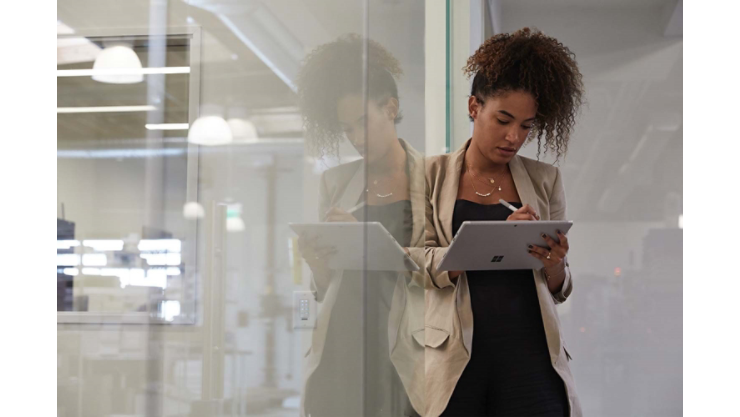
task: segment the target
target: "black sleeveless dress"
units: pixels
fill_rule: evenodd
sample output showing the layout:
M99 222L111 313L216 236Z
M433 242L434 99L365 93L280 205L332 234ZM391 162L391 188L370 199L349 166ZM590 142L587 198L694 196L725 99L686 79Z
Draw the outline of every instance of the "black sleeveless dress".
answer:
M321 362L309 381L306 394L306 412L312 417L345 417L352 416L375 417L399 417L410 415L411 406L402 383L390 359L388 333L388 318L398 273L390 271L368 271L365 280L361 271L344 271L343 277L331 315ZM413 224L410 200L402 200L390 204L366 206L354 215L361 221L380 222L404 248L410 245Z
M509 270L505 271L467 271L474 321L471 358L457 384L443 416L565 416L569 415L568 404L564 383L551 364L532 270ZM456 200L453 218L453 233L457 233L464 221L505 220L512 212L500 204L484 205L465 200ZM510 203L519 209L522 203Z

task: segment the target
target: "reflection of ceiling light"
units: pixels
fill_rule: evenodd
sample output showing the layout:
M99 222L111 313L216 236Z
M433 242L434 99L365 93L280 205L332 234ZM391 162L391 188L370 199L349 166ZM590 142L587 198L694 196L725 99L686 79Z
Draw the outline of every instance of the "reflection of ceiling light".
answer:
M177 252L181 252L181 241L178 239L142 239L137 246L140 251L156 251Z
M80 255L74 254L57 254L57 266L76 266L80 264Z
M107 266L107 258L105 254L84 254L82 257L82 264L85 266Z
M80 245L80 242L76 240L57 240L57 248L58 250L63 249L61 250L67 249L71 249L72 247L76 247Z
M183 207L183 214L184 218L192 220L194 219L203 218L205 214L203 206L197 202L186 202Z
M244 230L245 228L245 224L243 220L239 217L229 217L226 221L226 228L228 232L240 232Z
M139 76L155 74L190 74L190 67L155 67L153 68L130 68L96 69L73 69L57 70L57 77L69 77L90 76L94 77L99 76L112 76L114 75Z
M83 243L84 246L90 247L98 251L122 251L124 244L123 240L84 240Z
M678 218L678 227L681 229L683 229L683 216L681 213Z
M162 302L161 313L164 317L166 321L173 321L175 316L180 315L181 310L179 301L175 300L167 300Z
M237 203L227 205L227 211L226 228L228 232L242 232L245 228L245 224L243 220L240 216L241 212L241 204Z
M188 141L194 144L206 146L210 146L223 145L232 142L233 138L232 132L227 122L222 117L213 115L214 116L206 116L198 118L191 126L188 135Z
M251 121L239 118L230 118L227 122L232 132L234 140L241 142L257 142L258 138L257 131L254 125Z
M72 28L68 26L61 21L57 19L57 34L60 35L74 34L75 32Z
M139 106L109 106L87 107L57 107L57 113L97 113L120 112L139 112L156 110L156 107L151 105L143 105Z
M182 273L181 272L180 268L176 267L169 267L167 268L166 269L166 274L170 276L178 276Z
M151 130L186 130L190 127L188 123L166 123L162 124L145 124L146 129Z
M94 62L93 67L98 73L92 76L93 80L104 83L117 84L132 84L142 82L144 78L142 73L124 74L119 73L122 70L140 70L142 67L141 61L134 51L129 46L119 45L107 47L101 51ZM111 70L120 71L115 74L106 73Z
M64 268L63 271L65 275L76 276L79 274L79 270L76 268Z

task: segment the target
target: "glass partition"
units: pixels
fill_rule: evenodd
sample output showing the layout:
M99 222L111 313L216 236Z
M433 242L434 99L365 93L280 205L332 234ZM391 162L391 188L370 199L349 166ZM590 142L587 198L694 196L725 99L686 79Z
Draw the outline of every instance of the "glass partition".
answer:
M315 1L115 1L63 0L58 3L58 229L58 371L58 416L160 415L164 416L413 415L423 408L423 275L417 264L422 263L425 128L427 124L425 40L425 2L319 0Z

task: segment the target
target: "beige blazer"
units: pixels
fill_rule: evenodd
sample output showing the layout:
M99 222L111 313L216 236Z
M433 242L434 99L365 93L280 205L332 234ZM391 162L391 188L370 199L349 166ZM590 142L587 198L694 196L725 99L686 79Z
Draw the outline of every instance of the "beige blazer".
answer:
M469 141L455 153L426 158L427 201L425 234L426 296L425 329L425 416L439 416L445 409L456 385L471 356L473 332L473 317L467 278L465 272L452 282L447 271L438 271L437 267L453 238L452 221L465 151ZM566 220L566 202L562 179L559 169L551 165L516 155L509 164L513 179L522 203L531 205L543 220ZM553 367L564 381L569 401L571 416L582 416L581 408L568 362L571 358L566 349L555 305L564 302L572 290L571 274L566 258L566 277L561 291L553 295L549 290L541 270L534 270L534 277L549 351Z
M425 278L423 248L425 237L425 198L424 157L403 139L399 139L406 152L410 175L409 188L413 220L410 252L422 269L415 273L399 273L390 307L388 329L389 355L415 410L423 410L424 380L424 284ZM329 169L322 176L320 187L320 203L319 212L324 213L331 207L337 207L348 210L357 204L366 188L364 160L359 160ZM316 327L313 332L310 347L305 354L304 367L304 394L310 377L319 366L324 348L332 309L337 300L337 296L343 277L343 271L334 271L328 286L322 289L312 277L312 285L319 307ZM301 412L305 414L305 403L302 399ZM416 340L412 334L417 331Z

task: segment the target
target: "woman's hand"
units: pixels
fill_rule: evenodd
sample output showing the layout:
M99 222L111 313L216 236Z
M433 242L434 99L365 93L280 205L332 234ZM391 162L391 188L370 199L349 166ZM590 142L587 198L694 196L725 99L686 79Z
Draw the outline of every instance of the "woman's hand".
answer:
M337 207L331 207L325 214L325 222L357 222L356 218L347 212Z
M526 220L533 221L540 220L540 218L536 212L532 207L527 204L525 205L511 214L507 219L507 221L528 221Z
M318 246L317 241L318 237L309 237L304 233L300 233L298 240L298 245L301 255L311 269L315 277L320 277L329 276L328 258L337 252L334 247L324 246Z
M548 246L544 247L529 245L529 253L536 258L542 261L550 276L557 272L561 268L555 268L562 265L565 258L569 250L568 238L559 230L557 232L559 243L544 233L541 236Z

